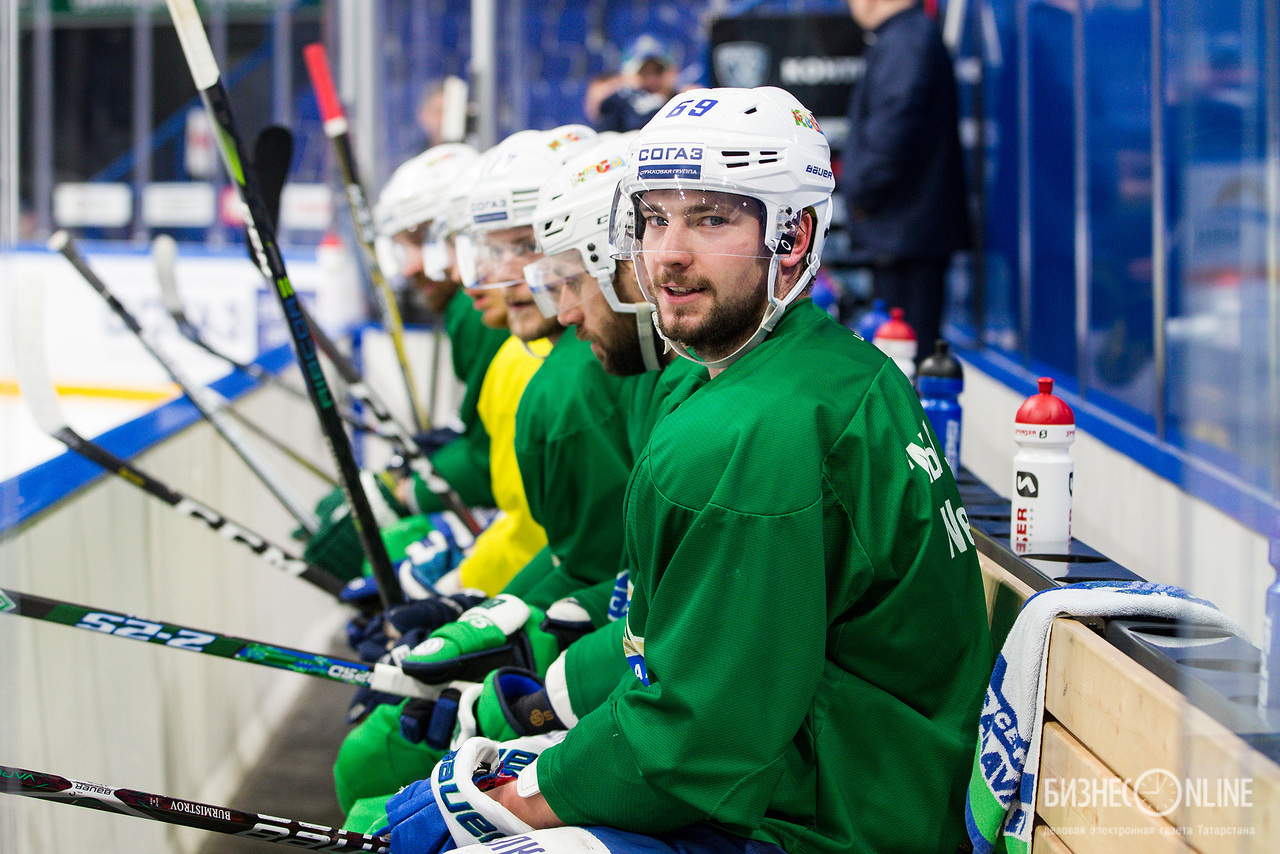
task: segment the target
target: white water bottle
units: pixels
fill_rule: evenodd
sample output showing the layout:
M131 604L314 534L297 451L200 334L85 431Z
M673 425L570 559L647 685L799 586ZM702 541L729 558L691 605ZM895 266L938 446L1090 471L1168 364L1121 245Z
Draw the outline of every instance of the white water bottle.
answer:
M1019 448L1014 458L1014 476L1011 503L1011 544L1015 554L1044 553L1066 553L1071 537L1073 462L1069 449L1075 438L1074 414L1069 405L1052 393L1053 379L1043 376L1038 382L1039 393L1028 398L1020 407L1015 418L1014 438Z
M916 372L915 361L918 349L915 331L904 319L904 310L898 306L890 309L890 319L878 327L872 342L878 349L890 356L908 378L914 383Z

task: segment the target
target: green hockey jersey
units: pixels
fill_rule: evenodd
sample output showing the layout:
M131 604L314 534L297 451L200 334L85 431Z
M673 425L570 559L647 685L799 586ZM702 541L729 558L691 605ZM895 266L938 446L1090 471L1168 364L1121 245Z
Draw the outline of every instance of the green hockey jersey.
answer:
M634 590L621 641L631 673L536 763L541 790L561 820L656 834L704 820L743 836L773 842L792 854L859 851L952 852L964 838L963 798L976 741L978 712L992 662L980 573L955 484L910 383L893 362L805 299L789 309L771 335L711 381L701 369L676 388L630 478L626 501L626 543ZM598 673L616 672L617 648L604 650Z

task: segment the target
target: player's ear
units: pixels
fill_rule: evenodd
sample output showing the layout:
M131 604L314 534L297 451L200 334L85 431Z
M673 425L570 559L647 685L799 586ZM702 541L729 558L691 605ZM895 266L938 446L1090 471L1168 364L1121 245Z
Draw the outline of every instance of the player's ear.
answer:
M796 230L784 241L791 247L785 253L780 256L780 265L785 269L789 269L801 263L805 258L813 242L813 232L815 225L815 219L813 213L807 209L799 217Z

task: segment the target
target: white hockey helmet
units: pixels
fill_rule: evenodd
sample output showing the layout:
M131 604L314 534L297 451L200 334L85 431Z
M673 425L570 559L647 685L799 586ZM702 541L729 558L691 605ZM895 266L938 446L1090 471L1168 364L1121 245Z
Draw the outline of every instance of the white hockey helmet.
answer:
M438 219L447 212L450 188L464 170L481 155L475 148L462 143L444 143L428 149L403 163L396 169L383 187L374 210L375 224L379 234L388 237Z
M540 250L546 257L525 267L525 276L536 302L546 317L556 317L563 305L562 284L584 276L594 280L595 287L578 291L582 300L601 292L613 312L634 315L640 335L641 351L646 368L656 369L660 366L651 315L653 307L647 300L637 303L624 301L615 288L616 261L608 242L610 217L618 181L625 166L627 146L638 131L623 134L608 132L600 134L596 144L568 159L542 188L535 211L534 228Z
M482 158L478 177L468 194L469 221L466 227L475 233L527 225L531 225L539 191L567 157L593 143L598 134L587 125L566 125L547 131L526 130L515 133L484 154Z
M774 86L751 89L723 88L689 91L673 97L632 140L611 219L611 242L621 257L633 258L643 291L653 300L643 262L643 220L637 207L645 191L671 189L690 195L713 192L749 198L759 203L764 225L764 245L771 254L767 284L769 303L756 333L735 352L711 363L696 358L677 342L668 341L681 355L711 367L725 367L765 338L789 305L803 292L818 269L831 218L831 196L834 186L829 145L812 115L792 94ZM775 294L780 256L790 252L801 215L807 210L813 216L814 228L800 277L788 293L780 297Z
M503 265L500 255L510 249L488 246L485 234L531 225L539 191L568 157L593 143L598 134L587 125L563 125L550 131L526 130L512 135L484 154L480 159L477 177L467 193L462 231L468 234L470 239L458 241L457 252L464 283L468 287L504 287L514 283L510 281L486 281L487 274Z
M480 157L479 152L463 143L446 143L433 147L401 164L384 185L374 209L375 243L377 259L384 274L390 277L400 272L402 260L393 240L396 235L434 222L447 214L450 189L459 176ZM428 276L440 279L442 270L426 269ZM436 267L424 257L424 268ZM422 238L425 246L427 234L423 233Z

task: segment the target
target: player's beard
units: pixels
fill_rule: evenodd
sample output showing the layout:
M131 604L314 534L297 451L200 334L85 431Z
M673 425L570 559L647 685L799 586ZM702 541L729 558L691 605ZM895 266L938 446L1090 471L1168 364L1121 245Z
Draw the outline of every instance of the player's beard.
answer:
M601 351L600 360L606 372L615 376L631 376L643 373L647 370L641 350L641 346L634 315L610 311L608 315L607 328L592 332L590 339Z
M712 296L712 304L698 317L698 311L685 306L659 305L655 312L660 330L667 338L682 344L701 359L714 360L730 355L758 329L768 303L764 281L747 293L726 298L724 288L716 288L706 277L688 278L665 274L658 277L657 286L674 285L678 287L702 288Z

